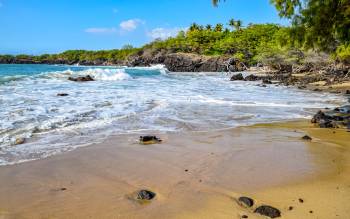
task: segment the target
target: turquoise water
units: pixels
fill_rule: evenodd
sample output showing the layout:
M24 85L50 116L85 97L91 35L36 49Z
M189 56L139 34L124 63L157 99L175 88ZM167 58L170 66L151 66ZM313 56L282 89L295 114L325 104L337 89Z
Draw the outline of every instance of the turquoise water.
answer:
M320 108L331 107L341 104L346 100L341 96L312 92L272 85L265 88L257 86L260 82L231 82L226 74L210 74L204 73L198 74L172 73L160 66L144 68L109 67L54 66L44 65L0 65L0 165L5 165L37 159L72 150L78 147L100 141L113 134L136 132L136 133L171 132L205 131L268 122L281 121L309 117ZM96 80L92 82L80 83L67 80L68 76L90 75ZM13 145L17 138L26 138L26 143L21 145ZM57 93L66 93L70 96L58 97Z

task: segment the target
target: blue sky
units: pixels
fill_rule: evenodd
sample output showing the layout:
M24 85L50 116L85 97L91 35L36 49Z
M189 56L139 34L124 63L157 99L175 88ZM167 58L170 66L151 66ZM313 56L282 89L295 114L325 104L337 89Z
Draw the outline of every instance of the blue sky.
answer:
M165 37L173 35L179 30L187 27L192 23L206 24L227 23L230 18L241 19L245 24L252 23L274 23L287 24L279 18L273 6L269 4L269 0L228 0L217 8L213 7L210 0L0 0L0 53L17 54L22 53L31 54L54 53L70 49L83 49L94 50L120 48L127 43L135 46L139 46L151 41L157 37Z

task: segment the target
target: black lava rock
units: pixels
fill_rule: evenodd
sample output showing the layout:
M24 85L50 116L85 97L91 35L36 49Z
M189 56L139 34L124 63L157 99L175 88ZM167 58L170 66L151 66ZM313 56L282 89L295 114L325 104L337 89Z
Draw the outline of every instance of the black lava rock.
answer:
M261 206L256 209L255 209L254 213L258 213L265 216L272 218L276 218L281 216L281 214L280 210L277 209L273 207L265 205L264 205L262 206Z
M254 204L254 200L248 197L240 197L238 200L241 204L248 207L252 207Z
M247 78L246 76L244 80L247 81L256 81L260 79L261 78L255 75L251 74L252 75L248 75Z
M163 141L159 138L155 136L140 136L139 140L141 144L142 143L144 144L155 143L159 143Z
M82 76L74 78L75 77L69 77L68 80L76 82L81 82L94 81L94 79L89 75L85 76Z
M230 80L232 81L243 80L244 80L244 78L242 74L240 73L238 74L236 74L232 76Z
M148 190L140 190L137 194L137 199L140 200L151 200L155 198L156 195L157 194L153 192Z
M263 79L262 83L263 81L263 84L272 84L272 81L268 79Z
M302 137L302 139L307 141L311 141L312 139L310 136L306 135Z

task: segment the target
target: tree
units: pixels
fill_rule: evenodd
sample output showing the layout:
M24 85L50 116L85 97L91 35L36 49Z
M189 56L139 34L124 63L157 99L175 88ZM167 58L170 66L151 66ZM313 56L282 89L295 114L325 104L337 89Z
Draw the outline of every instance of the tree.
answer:
M213 5L216 6L217 6L220 1L221 0L212 0ZM225 1L226 0L224 0L224 1Z
M237 31L241 30L242 24L243 22L240 20L236 20L234 23L234 27Z
M236 21L234 19L230 19L228 25L233 29L235 29L235 25Z
M192 23L189 29L191 31L199 30L200 28L200 26L196 23Z
M212 25L208 24L207 26L206 24L206 30L211 31L212 29Z
M314 48L330 52L334 52L338 46L350 44L350 0L270 0L272 4L274 4L280 16L292 20L292 29L290 32L292 38L299 42L302 42L304 48ZM213 5L216 6L221 0L212 0Z
M274 0L271 1L279 12L279 16L287 18L292 20L293 31L291 32L293 37L301 37L305 47L308 48L318 48L325 51L334 51L338 45L348 44L350 40L350 0Z
M220 23L216 25L214 29L215 32L222 32L223 30L223 24L220 24Z

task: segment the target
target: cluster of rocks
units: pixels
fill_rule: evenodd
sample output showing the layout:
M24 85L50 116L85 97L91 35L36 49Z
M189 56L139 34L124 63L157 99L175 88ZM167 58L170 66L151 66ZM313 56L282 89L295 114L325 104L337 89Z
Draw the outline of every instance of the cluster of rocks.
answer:
M350 129L350 105L346 105L346 106L339 107L331 110L329 109L321 111L320 111L312 118L311 122L318 125L319 127L324 128L345 128Z
M254 212L267 217L274 218L281 217L281 211L278 209L274 207L267 205L261 205L254 210ZM248 208L250 208L254 206L254 200L248 197L239 197L238 202L241 206ZM245 215L241 216L244 218L248 218L249 217Z
M161 50L161 51L146 50L142 50L136 54L129 57L128 58L125 64L132 67L137 66L149 66L155 64L164 64L166 68L170 71L175 72L219 72L242 71L246 69L246 67L244 64L233 58L228 56L221 56L217 57L209 56L187 53L173 53L170 51Z

